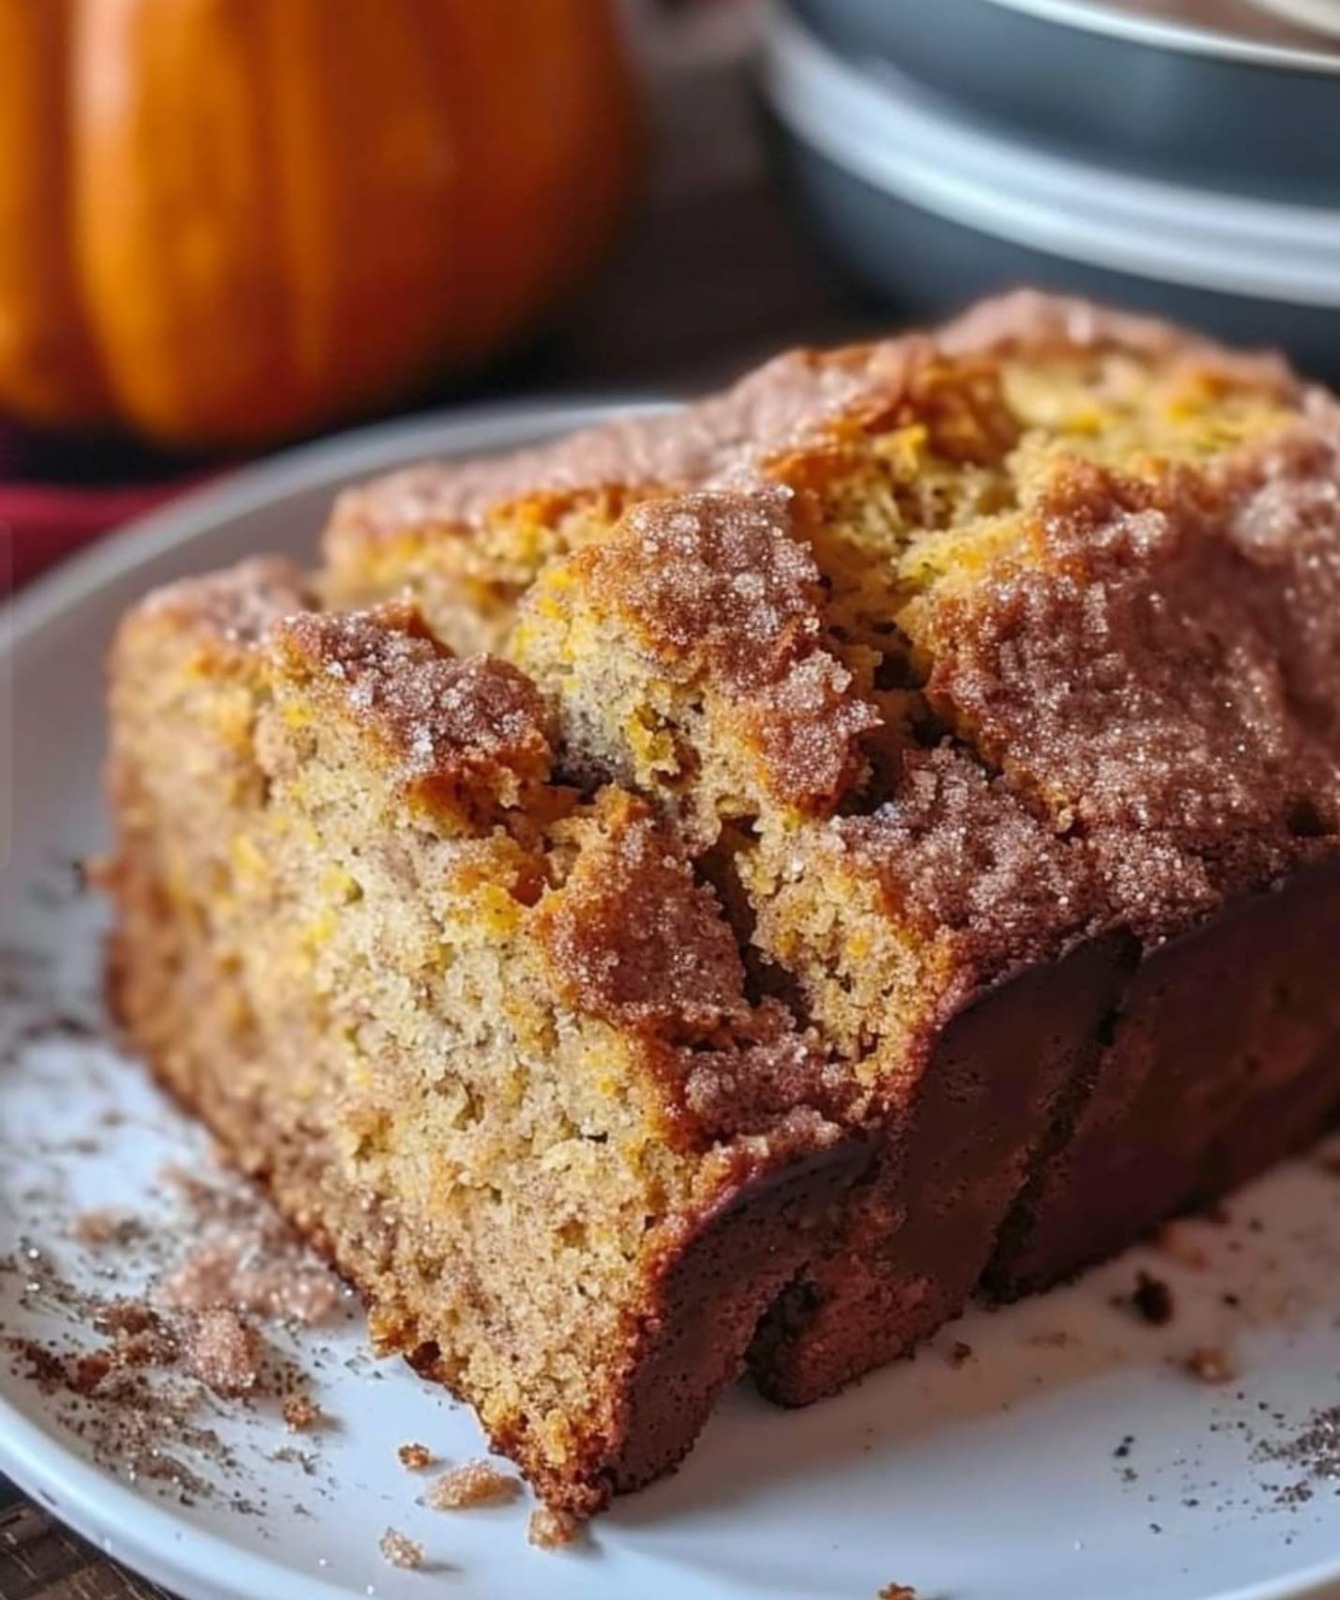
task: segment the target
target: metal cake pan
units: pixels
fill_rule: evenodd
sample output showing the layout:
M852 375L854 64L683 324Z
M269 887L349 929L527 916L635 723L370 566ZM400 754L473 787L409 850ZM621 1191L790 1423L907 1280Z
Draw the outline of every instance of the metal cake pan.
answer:
M869 70L894 65L988 119L1080 156L1224 190L1340 205L1340 39L1302 29L1250 0L947 0L788 0L793 12L819 37Z
M1249 200L1113 171L1023 146L965 119L954 105L911 80L874 82L788 17L776 14L767 37L759 75L780 164L816 231L857 277L908 316L933 319L980 295L1027 282L1155 312L1214 332L1233 343L1281 346L1308 372L1340 376L1340 211Z

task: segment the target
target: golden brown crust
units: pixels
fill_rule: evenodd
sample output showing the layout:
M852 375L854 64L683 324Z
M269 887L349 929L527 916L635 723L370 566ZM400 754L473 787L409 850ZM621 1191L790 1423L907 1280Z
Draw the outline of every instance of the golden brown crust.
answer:
M724 1026L748 1021L741 956L712 889L697 883L681 842L643 803L614 790L602 795L596 817L571 825L595 837L594 845L583 850L557 893L548 896L538 912L538 932L558 985L578 1009L624 1028L647 1031L686 1044L703 1038Z
M243 649L256 643L282 618L308 609L313 602L311 581L295 563L278 557L262 556L248 559L223 571L181 580L156 589L126 616L129 626L193 630L221 646Z
M547 706L534 684L513 665L491 658L457 659L432 636L417 611L401 604L369 612L326 614L307 612L281 620L264 638L282 673L317 709L352 717L375 733L394 760L398 782L421 797L477 804L485 794L500 806L517 806L550 776L551 752Z
M758 485L762 463L904 414L912 421L936 416L935 392L952 402L954 393L925 380L947 358L998 357L1024 349L1038 353L1115 348L1135 350L1152 359L1202 368L1292 399L1301 387L1284 362L1272 355L1243 355L1168 323L1095 306L1088 302L1023 291L984 303L940 330L826 350L798 349L779 356L721 394L664 417L619 419L549 445L486 461L408 468L341 495L327 534L328 548L391 540L412 529L467 530L500 506L541 495L559 502L615 490L639 496L649 491Z
M833 808L864 767L859 740L877 724L876 712L856 695L850 673L825 649L819 572L808 549L792 535L790 496L778 489L751 496L695 493L636 506L613 536L588 546L561 575L562 588L551 600L561 607L566 589L577 590L595 625L617 630L654 664L656 674L676 683L718 695L708 735L738 743L759 769L760 780L780 803L820 812ZM542 586L533 604L541 610L552 598Z

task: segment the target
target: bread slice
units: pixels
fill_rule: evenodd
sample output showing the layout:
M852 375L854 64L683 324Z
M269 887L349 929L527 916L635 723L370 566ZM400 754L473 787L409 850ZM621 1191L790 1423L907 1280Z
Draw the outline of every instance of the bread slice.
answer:
M1310 963L1301 1004L1268 999L1290 962L1279 927L1325 929L1333 913L1340 737L1340 421L1334 403L1270 360L1236 356L1159 324L1024 295L980 309L936 335L781 358L726 395L665 420L621 425L518 460L377 485L342 502L327 534L325 592L348 599L411 589L447 631L479 629L544 688L556 719L562 771L586 786L612 780L646 795L678 828L723 895L757 986L814 1028L857 1087L844 1115L877 1136L878 1161L820 1254L767 1320L754 1354L761 1383L783 1400L807 1401L908 1347L961 1305L1001 1243L993 1281L1008 1289L1059 1276L1319 1128L1336 1104L1333 1013ZM1206 985L1234 965L1252 973L1237 1022L1191 1049ZM1254 1129L1256 1110L1279 1118L1269 1135Z
M373 1338L473 1403L495 1446L516 1458L549 1504L583 1514L673 1466L691 1443L717 1390L737 1373L759 1316L813 1250L818 1221L866 1157L834 1120L844 1085L778 1001L750 1002L734 936L675 836L644 800L607 786L583 796L553 779L548 708L521 671L493 658L456 659L407 605L342 616L315 613L305 580L282 562L265 561L159 592L126 617L113 651L111 788L118 838L108 877L118 908L109 980L113 1007L166 1086L209 1124L229 1153L367 1296Z

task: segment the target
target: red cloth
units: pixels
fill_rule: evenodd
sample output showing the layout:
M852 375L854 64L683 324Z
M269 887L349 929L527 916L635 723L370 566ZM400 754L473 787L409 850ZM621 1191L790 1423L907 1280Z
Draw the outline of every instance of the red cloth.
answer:
M145 512L199 479L200 471L157 459L131 448L74 446L32 434L0 421L0 590L4 585L4 568L9 566L13 587L18 587L92 539Z

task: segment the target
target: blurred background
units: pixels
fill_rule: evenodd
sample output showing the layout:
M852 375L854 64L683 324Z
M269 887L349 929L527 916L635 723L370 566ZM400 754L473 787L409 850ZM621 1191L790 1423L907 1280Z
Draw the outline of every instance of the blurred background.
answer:
M1340 374L1340 0L488 0L0 0L0 537L18 584L125 518L236 462L365 421L534 393L686 394L721 381L782 346L853 338L945 314L974 296L1028 281L1158 310L1247 343L1281 344L1311 372Z

